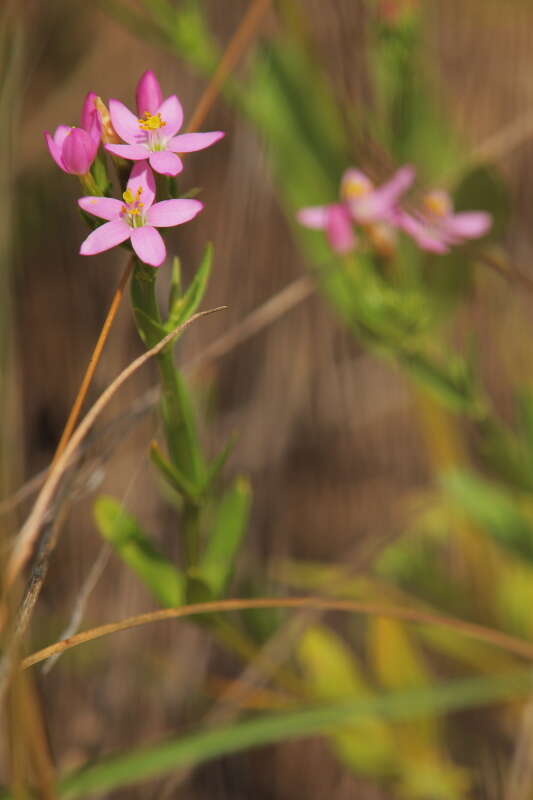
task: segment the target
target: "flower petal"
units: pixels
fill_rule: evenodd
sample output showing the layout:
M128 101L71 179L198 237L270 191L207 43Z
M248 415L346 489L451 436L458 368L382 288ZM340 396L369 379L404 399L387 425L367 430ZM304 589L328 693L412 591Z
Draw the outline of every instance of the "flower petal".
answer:
M446 237L441 234L437 228L431 227L420 220L405 212L402 212L396 216L396 224L408 234L416 243L422 249L431 252L440 254L447 253L449 249L446 243Z
M146 160L150 154L148 148L142 145L120 144L106 144L105 149L117 156L130 160L140 161L141 160Z
M143 73L138 82L136 90L136 97L137 109L139 116L143 116L146 111L153 115L156 113L163 101L163 97L160 85L153 71L148 70Z
M190 133L178 135L174 137L167 142L167 149L176 153L185 153L198 151L206 148L212 145L225 136L224 132L218 131L213 132Z
M101 137L101 125L95 102L97 95L93 92L89 92L85 98L81 114L81 127L90 135L94 142L98 145Z
M91 196L87 196L78 199L79 206L85 211L95 216L108 220L112 220L120 215L124 205L120 200L113 198Z
M327 224L329 206L317 206L313 207L305 207L299 210L296 215L299 223L309 228L320 230L325 229Z
M135 197L139 189L141 190L139 198L144 205L144 214L148 211L152 205L155 198L156 188L154 175L147 162L137 162L133 167L127 184L127 188Z
M326 229L326 234L331 248L336 252L341 254L350 252L355 247L356 241L352 226L352 221L347 208L343 205L331 205L328 210Z
M395 206L401 196L411 185L415 177L415 170L410 166L404 166L397 171L390 180L375 190L358 198L349 199L350 209L355 220L363 224L381 220L388 221L394 212Z
M109 249L125 241L130 237L132 230L126 222L122 219L116 219L105 223L89 234L82 244L80 250L80 255L94 255Z
M455 238L463 239L476 238L483 236L490 229L492 222L490 214L483 212L460 212L462 213L453 214L442 222L443 226L448 234Z
M183 168L182 160L175 154L168 151L159 151L155 152L150 152L149 159L150 164L155 171L161 174L174 176L181 172Z
M145 132L141 130L138 119L124 104L112 98L109 102L109 110L113 127L117 134L125 141L129 144L134 145L141 143L146 140L146 136Z
M157 227L172 227L187 222L195 217L203 209L203 204L199 201L192 199L172 199L156 203L151 207L146 215L147 224Z
M182 125L183 121L183 110L180 102L176 95L172 95L166 99L158 108L158 112L165 123L161 131L166 140L171 138L178 132Z
M131 241L134 251L142 262L158 268L165 259L166 255L166 250L164 242L161 236L156 229L148 225L131 230Z
M64 140L61 153L61 157L66 171L71 174L82 175L86 174L89 170L95 158L98 145L85 130L78 128L72 128Z
M72 129L72 126L61 125L57 127L53 137L53 140L56 146L61 150L63 146L64 141Z
M58 146L49 132L45 132L44 134L47 145L50 153L55 162L62 170L66 172L61 156L61 147Z

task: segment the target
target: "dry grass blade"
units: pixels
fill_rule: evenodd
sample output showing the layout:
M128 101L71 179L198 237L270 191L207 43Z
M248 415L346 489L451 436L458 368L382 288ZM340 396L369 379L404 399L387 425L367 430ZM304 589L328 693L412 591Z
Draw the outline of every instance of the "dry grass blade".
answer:
M217 97L224 83L233 69L255 33L264 15L270 8L271 0L254 0L250 5L219 63L210 82L200 99L187 127L187 132L194 132L202 123Z
M48 474L29 516L19 533L5 570L4 583L4 591L7 592L31 556L50 502L58 485L76 450L100 414L123 383L149 360L156 355L191 324L198 319L224 309L226 307L219 307L196 314L167 335L155 346L134 360L110 385L101 395L83 419Z
M312 609L378 616L429 625L434 625L452 630L464 636L488 643L528 660L533 660L533 643L484 626L458 619L410 608L344 600L334 600L317 597L290 597L282 598L229 599L221 601L193 604L171 609L164 609L135 616L116 622L94 628L62 641L57 642L25 658L21 665L24 670L56 654L96 639L122 631L159 621L191 617L196 615L255 609L289 608L294 609Z

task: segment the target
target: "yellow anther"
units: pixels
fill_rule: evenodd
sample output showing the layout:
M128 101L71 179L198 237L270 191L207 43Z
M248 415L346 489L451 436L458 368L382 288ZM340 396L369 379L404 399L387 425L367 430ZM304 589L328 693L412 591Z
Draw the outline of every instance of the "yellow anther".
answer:
M164 126L166 123L161 117L160 113L153 115L150 112L146 111L143 116L144 117L138 119L139 125L142 130L146 131L150 131L157 130Z
M134 197L130 189L127 189L123 194L122 196L124 201L128 204L132 204L134 201Z
M373 188L372 182L364 175L355 170L350 170L344 175L341 186L341 197L346 200L357 199L369 193Z
M443 217L451 213L451 202L449 197L446 192L440 191L433 191L426 194L423 200L423 205L426 212L434 216Z

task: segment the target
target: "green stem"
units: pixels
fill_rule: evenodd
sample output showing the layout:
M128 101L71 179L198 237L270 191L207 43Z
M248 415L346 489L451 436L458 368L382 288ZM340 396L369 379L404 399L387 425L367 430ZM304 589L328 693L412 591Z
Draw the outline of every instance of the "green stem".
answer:
M161 380L161 410L168 453L171 461L194 486L200 487L205 476L205 468L196 429L194 414L183 379L174 363L173 346L169 345L156 356ZM133 311L139 333L147 348L155 345L166 333L155 291L157 271L137 261L132 278L131 291ZM199 555L200 509L184 499L183 519L186 544L187 568L197 563Z

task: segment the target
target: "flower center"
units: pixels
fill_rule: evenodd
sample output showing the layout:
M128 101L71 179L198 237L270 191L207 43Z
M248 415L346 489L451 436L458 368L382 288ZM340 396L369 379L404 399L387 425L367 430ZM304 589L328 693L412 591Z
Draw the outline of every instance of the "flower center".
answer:
M144 204L140 199L143 190L141 186L139 186L136 191L135 196L129 188L122 194L125 204L122 208L121 213L127 223L133 228L142 227L144 224L144 214L143 212Z
M166 123L161 117L160 113L153 115L150 112L146 111L143 116L144 117L138 119L139 127L144 131L148 132L158 130L163 127Z
M452 209L450 197L446 192L436 190L426 194L423 200L424 210L432 216L441 218L449 215Z
M373 188L372 182L363 174L352 174L345 175L345 176L342 182L341 191L342 198L345 200L351 200L358 199L370 193Z

